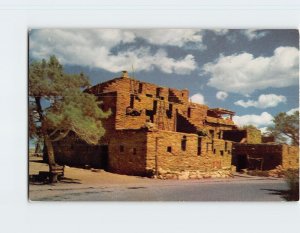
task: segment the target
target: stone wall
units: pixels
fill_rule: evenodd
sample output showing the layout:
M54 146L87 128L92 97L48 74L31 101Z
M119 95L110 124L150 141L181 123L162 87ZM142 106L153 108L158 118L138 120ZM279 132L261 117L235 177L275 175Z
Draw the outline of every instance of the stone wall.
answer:
M253 144L257 144L262 143L262 140L261 131L257 129L253 128L248 128L246 129L247 135L247 143Z
M268 170L275 169L278 165L282 165L283 159L283 155L282 151L283 145L260 144L250 144L234 143L233 148L233 165L237 166L237 170L246 168L251 169L257 169Z
M291 168L294 169L299 168L299 147L295 146L282 145L282 167L285 169Z
M147 137L147 170L152 170L155 175L157 169L161 178L177 178L181 179L211 177L228 177L231 173L231 156L227 152L222 155L213 153L213 148L221 148L222 144L221 141L216 142L214 147L210 145L207 149L207 141L203 138L198 138L198 136L194 134L187 134L174 132L159 131L155 132L148 132Z
M97 168L107 168L106 159L108 159L104 157L103 145L89 145L83 141L76 137L74 133L68 133L70 134L60 141L53 142L54 151L56 162L59 164L72 166L83 167L87 166Z
M146 153L147 139L146 134L147 134L145 130L117 130L111 138L109 144L109 170L113 172L121 174L134 175L142 175L140 176L150 175L146 169Z

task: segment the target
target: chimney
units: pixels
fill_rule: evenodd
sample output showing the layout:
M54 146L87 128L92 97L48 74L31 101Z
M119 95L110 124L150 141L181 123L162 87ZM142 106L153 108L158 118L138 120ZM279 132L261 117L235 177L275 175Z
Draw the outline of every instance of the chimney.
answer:
M128 78L128 73L125 69L123 72L122 70L122 77L127 78Z

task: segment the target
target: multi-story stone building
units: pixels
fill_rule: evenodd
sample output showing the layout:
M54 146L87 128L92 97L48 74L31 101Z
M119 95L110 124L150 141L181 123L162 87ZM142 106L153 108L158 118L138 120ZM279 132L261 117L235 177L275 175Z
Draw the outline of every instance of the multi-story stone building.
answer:
M103 168L115 173L134 175L144 175L148 176L157 175L161 177L175 178L225 177L230 175L232 170L248 167L244 160L244 156L248 156L248 152L243 153L246 149L239 144L256 146L261 143L261 135L259 130L239 130L232 120L234 112L220 108L211 109L205 105L189 102L189 91L163 87L131 78L125 70L120 77L94 86L85 91L97 96L102 103L101 107L105 111L110 109L112 113L110 117L102 122L106 131L105 136L99 140L99 146L90 146L77 139L75 135L70 135L63 140L55 144L55 151L58 162L78 166L87 166ZM282 164L282 160L272 164L276 166ZM262 144L266 149L266 144Z

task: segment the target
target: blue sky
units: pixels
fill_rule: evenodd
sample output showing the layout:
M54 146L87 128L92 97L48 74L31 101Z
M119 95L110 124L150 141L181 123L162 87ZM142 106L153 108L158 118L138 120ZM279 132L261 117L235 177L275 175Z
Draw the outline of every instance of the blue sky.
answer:
M190 90L191 101L206 104L210 107L220 107L227 108L236 112L235 122L239 125L252 124L262 129L272 123L273 116L280 112L292 112L299 107L299 39L297 30L233 30L221 29L215 30L181 29L146 29L140 30L122 29L34 29L29 32L29 52L30 60L46 59L51 55L55 55L65 67L65 71L73 73L82 71L89 76L90 80L94 84L119 76L122 70L128 70L131 75L133 69L135 78L160 85L173 87L181 89L186 88Z

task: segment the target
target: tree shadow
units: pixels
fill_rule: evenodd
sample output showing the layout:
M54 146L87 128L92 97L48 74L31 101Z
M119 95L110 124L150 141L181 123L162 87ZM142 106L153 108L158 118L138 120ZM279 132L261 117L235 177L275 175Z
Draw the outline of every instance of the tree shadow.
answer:
M271 195L278 195L280 196L287 201L299 201L299 190L294 191L292 190L285 190L269 189L260 189L262 190L269 191Z
M32 185L44 185L51 184L49 176L49 172L40 172L39 174L35 175L29 175L29 184ZM81 184L80 180L79 179L75 179L64 177L58 177L58 183L71 184Z

